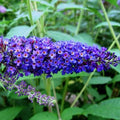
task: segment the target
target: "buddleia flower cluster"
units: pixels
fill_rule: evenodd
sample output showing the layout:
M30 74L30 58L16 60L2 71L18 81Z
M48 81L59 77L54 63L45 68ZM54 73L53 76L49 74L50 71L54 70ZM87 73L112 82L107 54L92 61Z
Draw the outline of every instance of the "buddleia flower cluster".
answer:
M47 106L46 105L50 106L54 106L55 100L55 98L50 96L45 95L47 94L42 94L38 91L34 90L36 89L30 85L26 85L28 84L24 81L22 81L18 84L15 84L15 83L18 79L20 76L20 74L16 74L14 73L12 77L8 75L10 74L7 72L6 73L5 71L4 76L0 75L0 80L3 84L5 88L6 88L10 91L13 89L17 91L15 93L19 95L17 96L21 96L23 95L28 96L28 98L33 104L33 102L35 98L37 102L39 105L43 105Z
M27 38L14 36L15 37L13 37L9 39L4 39L2 36L0 39L0 64L4 64L6 66L6 70L10 77L13 77L13 74L18 74L16 75L21 76L20 70L21 71L26 75L34 74L34 76L39 76L42 74L46 74L48 78L49 77L51 77L53 73L54 74L59 73L57 72L61 71L62 75L67 74L72 74L73 72L78 73L83 72L81 71L87 72L91 72L95 69L99 72L103 70L106 70L110 68L110 64L115 66L120 63L120 57L118 57L113 53L108 52L106 48L103 47L99 50L97 46L88 46L88 45L73 41L61 41L55 42L51 41L51 39L46 37L42 38L35 37L35 36ZM39 96L36 92L37 96L33 94L32 99L33 97L37 98ZM54 101L52 97L50 100Z

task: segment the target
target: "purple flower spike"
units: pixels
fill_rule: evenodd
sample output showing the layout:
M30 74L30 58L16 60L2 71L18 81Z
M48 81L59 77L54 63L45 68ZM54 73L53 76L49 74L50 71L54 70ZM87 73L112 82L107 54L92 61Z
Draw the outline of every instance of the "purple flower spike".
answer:
M120 57L118 57L113 53L108 52L106 48L102 47L103 48L99 49L95 46L90 46L83 44L79 42L71 41L63 41L53 42L48 38L39 38L34 36L29 38L15 36L10 39L5 39L2 37L0 37L0 63L4 63L6 67L6 71L4 77L3 75L2 83L4 83L4 86L10 90L14 89L13 88L17 89L16 93L19 95L27 95L29 100L33 102L34 98L41 105L53 105L54 98L49 96L43 95L39 92L36 91L33 87L28 85L27 86L25 82L23 82L18 85L15 84L16 80L21 76L24 75L19 72L21 71L27 76L31 74L34 74L34 76L39 76L44 73L47 77L51 77L52 75L58 73L60 70L63 76L65 74L79 73L83 71L86 72L91 72L95 69L99 72L103 70L105 70L110 69L110 65L114 65L115 66L119 64L120 62ZM6 78L7 75L7 80Z
M51 76L51 73L57 73L58 71L62 71L62 74L70 74L74 72L77 73L84 71L87 72L92 72L95 68L99 72L103 70L106 70L110 68L110 64L116 66L120 61L117 56L113 53L107 52L107 49L103 47L99 49L95 46L88 46L83 44L79 42L69 41L65 41L53 42L48 38L44 38L30 37L31 38L18 37L16 36L9 39L9 42L7 42L7 45L6 54L2 54L0 60L2 60L2 56L6 57L5 58L4 63L8 66L14 65L17 69L24 71L26 73L32 73L35 75L40 75L43 73L47 74L47 76ZM3 46L6 46L6 44L2 43L0 46L2 46L1 49L3 49ZM1 36L1 40L4 41L4 40ZM3 51L6 49L2 50Z

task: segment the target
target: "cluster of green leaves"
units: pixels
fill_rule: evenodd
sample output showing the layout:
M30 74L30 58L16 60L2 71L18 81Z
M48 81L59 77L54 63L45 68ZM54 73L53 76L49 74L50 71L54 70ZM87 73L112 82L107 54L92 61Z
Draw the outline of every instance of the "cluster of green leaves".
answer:
M98 0L86 0L86 4L84 6L84 0L69 0L65 1L57 0L30 0L31 4L28 10L28 0L23 0L19 1L13 0L11 3L11 0L6 0L8 1L1 0L1 4L7 8L7 12L4 14L0 14L0 34L8 38L9 38L15 35L19 36L23 36L27 37L35 35L39 37L46 36L51 38L55 41L63 41L72 40L77 41L91 45L104 46L108 48L113 42L113 38L109 30L108 22L106 20L102 11ZM72 73L74 74L66 75L62 76L60 72L56 74L54 74L52 78L56 92L59 109L61 106L61 102L65 93L64 108L60 114L62 120L99 120L111 120L109 119L120 120L120 95L119 91L120 87L120 64L116 67L110 66L113 68L108 71L99 73L95 72L88 85L88 86L76 103L75 107L70 107L77 95L79 93L89 77L89 73L82 72L78 74ZM27 96L17 96L13 91L7 92L0 82L0 118L3 120L29 120L58 120L57 112L55 107L52 108L52 112L48 112L48 107L40 106L36 103L31 103L27 101ZM106 0L104 4L107 11L108 16L110 20L110 23L114 29L116 35L120 34L119 33L120 21L120 9L117 4L117 0ZM19 78L18 82L25 80L29 84L33 86L42 93L46 93L43 76L33 77L35 76L31 75L27 77L26 76ZM111 52L116 52L116 55L120 56L120 52L115 44ZM78 26L78 34L76 34L79 17L83 12L80 26ZM66 94L64 90L65 85L67 79L69 79L67 89ZM51 86L51 95L53 95L53 89ZM0 70L2 73L3 66L1 66Z

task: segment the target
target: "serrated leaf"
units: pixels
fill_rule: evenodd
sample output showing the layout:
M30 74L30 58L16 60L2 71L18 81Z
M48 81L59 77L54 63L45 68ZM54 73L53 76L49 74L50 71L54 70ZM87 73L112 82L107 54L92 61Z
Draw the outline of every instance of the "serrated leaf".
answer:
M92 105L85 110L83 114L88 115L89 114L102 117L105 118L114 119L118 119L119 120L120 118L120 98L113 98L115 99L111 99L103 101L99 104Z
M39 119L44 120L58 120L57 116L56 115L56 114L48 112L43 112L36 114L28 120L41 120Z
M85 76L89 76L89 73L84 72L76 73L78 74L75 73L62 75L61 72L59 72L56 74L51 75L53 76L53 79L62 78L68 77L72 77Z
M83 110L82 108L74 107L72 108L68 108L63 111L61 115L62 119L63 120L71 120L73 115L78 115L82 114Z
M12 108L7 108L1 111L0 112L0 118L3 120L13 120L18 114L18 112L19 114L22 109L22 107L10 107Z
M57 10L60 11L60 10L63 11L61 10L74 9L82 9L87 10L89 9L82 6L83 5L78 5L74 3L62 3L57 6Z
M99 24L95 26L95 29L100 27L107 26L108 26L108 23L106 22L103 22L99 23ZM112 21L109 23L113 26L115 26L120 27L120 23L113 21Z
M32 32L35 27L35 25L31 26L31 27L24 25L22 26L18 26L10 29L10 30L7 34L6 38L10 38L16 35L17 36L23 36L28 37L31 32Z
M47 31L47 36L52 38L57 41L66 41L73 40L75 39L71 36L65 33L60 32L56 31Z
M94 77L90 80L89 84L95 85L100 84L105 84L111 81L112 80L111 77L105 77L99 76L101 77Z
M32 74L28 75L30 76L25 76L25 75L22 77L18 77L20 78L16 81L28 80L32 80L41 78L39 77L41 76L35 76Z

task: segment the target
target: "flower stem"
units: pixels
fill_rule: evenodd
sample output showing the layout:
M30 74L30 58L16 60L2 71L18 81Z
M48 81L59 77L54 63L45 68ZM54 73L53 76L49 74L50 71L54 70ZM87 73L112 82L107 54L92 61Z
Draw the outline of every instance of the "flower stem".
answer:
M52 95L51 94L51 78L46 78L46 91L48 96ZM52 113L52 107L50 106L48 108L50 113L51 111Z
M95 68L94 70L90 75L84 86L80 92L77 96L73 103L72 103L71 107L73 107L78 100L79 98L82 94L86 88L90 80L94 74L96 70Z
M46 78L46 76L47 75L43 74L43 80L46 92L49 97L51 94L51 78ZM51 111L52 113L52 107L50 105L48 108L50 113Z
M54 81L52 79L52 83L53 93L56 100L56 107L59 120L62 120L61 117L58 104L57 99L56 93L54 85Z
M44 30L45 32L44 27L44 22L45 21L41 22L40 23L41 19L43 19L43 14L40 18L40 22L39 20L37 20L37 27L40 37L43 37L44 35ZM34 1L34 5L35 11L39 11L38 10L36 1Z
M63 91L63 96L61 104L61 113L63 111L65 98L67 92L68 84L69 79L67 77L65 84L64 93Z
M46 78L46 91L49 96L51 95L51 79L50 78Z
M84 9L82 9L78 20L77 29L76 27L75 35L77 35L79 33L80 27L82 20L84 12ZM83 0L83 6L84 8L87 2L87 0Z
M34 98L33 103L33 115L37 114L36 113L36 105L35 104L36 102Z
M116 41L113 41L109 48L108 47L108 51L112 49L116 42ZM120 33L117 37L117 40L120 38Z
M30 24L33 25L34 25L34 23L32 17L31 4L30 0L27 0L28 12L29 12ZM33 35L36 35L34 29L33 31Z
M95 43L100 32L101 26L98 30L97 32L96 30L96 34L94 40Z
M109 19L106 11L104 6L102 2L102 0L99 0L100 2L101 7L105 16L106 20L108 23L109 28L112 35L116 43L119 50L120 50L120 46L119 41L118 41L112 26Z
M40 37L43 37L45 33L44 24L44 15L42 15L40 19L40 23L37 25L40 25L41 32L40 33Z

